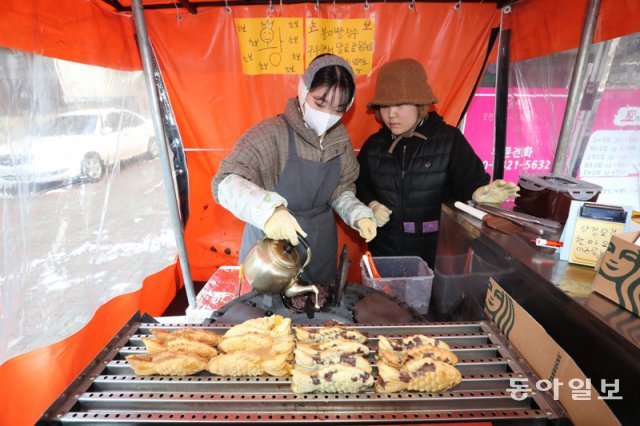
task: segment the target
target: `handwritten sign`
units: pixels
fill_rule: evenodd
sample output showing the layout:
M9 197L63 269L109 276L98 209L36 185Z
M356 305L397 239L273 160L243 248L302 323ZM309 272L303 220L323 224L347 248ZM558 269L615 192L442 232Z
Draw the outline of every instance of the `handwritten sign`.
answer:
M640 144L637 143L640 138L640 130L598 130L591 134L588 145L581 164L581 176L586 178L592 176L626 176L637 173L636 167L640 153Z
M302 18L235 18L236 33L239 39L243 72L248 75L267 74L300 74L304 72L304 35L303 31L304 23Z
M352 67L356 75L367 75L371 73L374 42L374 21L370 19L330 19L308 18L305 23L306 49L307 66L316 56L327 53L333 54L343 57Z
M240 44L243 72L248 75L269 74L302 74L306 66L316 57L322 54L329 53L341 56L352 66L356 75L367 75L371 73L374 42L374 21L370 19L268 18L237 18L235 21L236 31Z
M600 254L606 250L612 236L624 230L625 223L612 222L582 218L577 218L570 253L569 262L586 265L594 266Z

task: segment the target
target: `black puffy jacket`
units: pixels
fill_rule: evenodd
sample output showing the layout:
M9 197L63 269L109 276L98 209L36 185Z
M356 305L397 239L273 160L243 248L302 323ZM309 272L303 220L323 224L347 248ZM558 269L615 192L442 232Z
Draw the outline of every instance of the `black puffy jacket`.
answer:
M390 221L378 231L377 237L368 244L373 256L419 256L426 260L430 267L434 266L437 241L437 234L442 202L469 200L476 189L489 183L490 177L485 171L481 161L460 131L456 128L445 123L440 115L432 111L414 131L426 136L426 140L416 137L405 137L396 145L392 154L387 152L394 138L386 126L368 138L359 153L360 173L357 182L357 197L367 205L375 199L392 210Z

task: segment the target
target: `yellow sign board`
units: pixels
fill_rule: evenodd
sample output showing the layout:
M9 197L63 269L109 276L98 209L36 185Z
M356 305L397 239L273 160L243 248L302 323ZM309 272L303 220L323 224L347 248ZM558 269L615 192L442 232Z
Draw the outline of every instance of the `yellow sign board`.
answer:
M305 23L306 55L307 65L318 55L329 53L343 57L352 67L356 75L367 75L371 73L374 42L374 21L370 19L330 19L308 18Z
M353 68L356 75L367 75L371 73L374 42L374 21L370 19L269 18L236 18L235 22L236 32L239 40L243 72L248 75L269 74L302 74L306 66L318 55L330 53L343 57Z
M573 263L594 266L600 254L606 250L612 236L624 230L624 223L582 218L577 218L574 232L569 261Z
M235 21L236 31L240 44L241 58L244 73L249 75L266 74L300 74L304 72L304 59L303 18L237 18Z

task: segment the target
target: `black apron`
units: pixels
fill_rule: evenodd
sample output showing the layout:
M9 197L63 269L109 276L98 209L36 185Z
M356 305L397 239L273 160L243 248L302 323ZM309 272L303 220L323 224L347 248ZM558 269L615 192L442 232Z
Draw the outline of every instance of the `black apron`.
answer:
M297 220L300 226L307 234L306 238L311 248L312 258L301 276L301 280L311 283L318 283L336 280L337 266L337 229L330 202L331 196L339 182L341 173L340 156L336 157L325 163L303 159L298 156L292 127L284 116L281 116L287 126L288 136L288 158L284 169L274 190L288 201L288 209ZM241 265L244 260L246 254L256 241L265 237L264 231L246 223L243 235L239 261ZM306 255L306 251L302 243L297 248L303 263Z

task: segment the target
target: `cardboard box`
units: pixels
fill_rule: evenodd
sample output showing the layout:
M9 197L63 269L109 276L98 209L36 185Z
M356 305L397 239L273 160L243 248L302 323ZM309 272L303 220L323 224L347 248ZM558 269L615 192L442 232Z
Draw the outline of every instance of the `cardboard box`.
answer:
M497 284L495 280L490 279L488 292L485 301L485 311L501 331L526 360L540 379L545 380L554 385L558 382L557 391L554 386L554 396L562 405L575 425L587 425L600 426L621 424L595 390L601 385L593 382L591 389L583 389L585 399L574 399L575 390L569 384L586 383L587 378L570 356L551 338L537 321L531 316ZM534 392L539 391L534 384L527 384Z
M636 231L613 235L606 250L596 266L597 274L593 282L593 291L597 292L640 317L640 246L634 244L640 236L640 232Z

